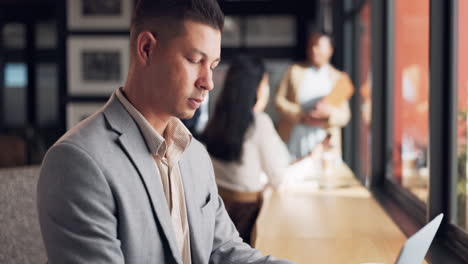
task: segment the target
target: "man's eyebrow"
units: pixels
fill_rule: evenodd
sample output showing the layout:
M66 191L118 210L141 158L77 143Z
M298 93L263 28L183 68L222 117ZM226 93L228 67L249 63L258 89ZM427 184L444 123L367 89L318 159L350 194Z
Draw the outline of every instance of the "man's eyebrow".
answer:
M202 56L206 58L209 56L206 53L196 48L195 47L192 51L196 53L198 53L202 55ZM217 58L212 62L220 62L221 60L221 58L219 57Z

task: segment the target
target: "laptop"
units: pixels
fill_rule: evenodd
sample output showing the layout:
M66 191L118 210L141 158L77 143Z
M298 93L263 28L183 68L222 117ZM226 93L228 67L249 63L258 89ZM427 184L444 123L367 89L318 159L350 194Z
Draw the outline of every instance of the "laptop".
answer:
M430 246L441 223L443 216L442 212L417 232L410 237L405 243L402 248L395 264L418 264L422 263L427 252Z
M401 249L398 257L395 264L421 264L430 246L441 223L444 214L441 213L417 232L410 237L405 243ZM360 264L385 264L383 263L372 263L369 262L365 263Z

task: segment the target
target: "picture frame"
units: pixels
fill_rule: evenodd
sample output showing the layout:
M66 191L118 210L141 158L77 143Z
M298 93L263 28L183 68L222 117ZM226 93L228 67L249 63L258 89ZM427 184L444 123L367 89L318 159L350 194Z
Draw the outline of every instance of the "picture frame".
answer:
M67 104L66 111L66 118L67 130L71 128L80 122L93 114L105 105L105 102L90 102L92 103L84 102L72 102Z
M108 96L117 88L124 84L129 65L129 38L125 36L73 36L68 39L67 62L68 94L75 96Z
M259 46L266 47L277 47L294 46L296 41L296 23L293 16L283 16L251 16L247 18L246 46L251 47Z
M242 41L241 30L243 19L242 17L234 16L226 16L225 18L224 27L222 35L222 44L221 42L222 47L227 47L231 48L240 47Z
M133 0L108 0L104 1L88 0L67 0L67 10L68 30L89 30L93 31L98 30L129 30L131 17L134 4Z

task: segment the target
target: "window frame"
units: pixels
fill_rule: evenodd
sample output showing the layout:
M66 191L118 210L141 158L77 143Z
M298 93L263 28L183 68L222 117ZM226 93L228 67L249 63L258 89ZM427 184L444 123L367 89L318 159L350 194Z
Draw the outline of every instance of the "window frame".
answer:
M403 187L389 180L393 173L392 151L393 141L393 121L394 61L394 10L394 1L372 1L372 71L373 87L378 88L372 90L372 144L371 183L370 188L374 196L400 227L405 234L409 235L415 232L436 215L443 212L446 216L431 251L430 260L436 263L466 263L468 259L468 232L453 224L451 220L456 212L456 206L454 202L456 198L457 132L457 71L458 63L457 58L458 0L446 1L430 0L429 74L429 168L430 172L429 195L427 205L418 199ZM446 153L449 155L438 155L438 153Z
M445 48L449 51L446 64L450 67L446 75L450 82L450 89L447 108L450 112L449 127L450 127L449 136L447 144L450 146L449 153L449 159L446 164L450 169L450 173L445 188L444 200L446 203L442 207L447 213L448 219L444 234L445 242L453 241L450 244L454 251L465 257L465 261L468 261L468 231L461 228L454 223L457 213L457 188L458 178L457 171L458 159L457 150L458 146L457 137L458 94L458 46L459 12L459 0L453 0L446 3L448 9L445 13L449 16L445 20L446 25L445 30L450 34L449 38L450 41ZM436 4L442 5L441 2ZM443 51L440 48L439 52ZM438 2L433 0L431 2Z

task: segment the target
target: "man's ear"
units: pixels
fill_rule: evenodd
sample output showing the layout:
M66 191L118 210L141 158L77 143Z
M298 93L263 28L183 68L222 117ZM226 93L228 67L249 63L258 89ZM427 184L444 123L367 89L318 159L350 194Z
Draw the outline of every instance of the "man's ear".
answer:
M137 61L142 65L149 65L151 61L151 58L154 54L155 48L157 41L155 37L152 33L151 33L147 31L139 33L139 34L136 41L136 53Z

